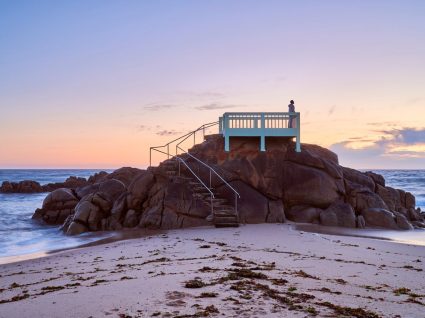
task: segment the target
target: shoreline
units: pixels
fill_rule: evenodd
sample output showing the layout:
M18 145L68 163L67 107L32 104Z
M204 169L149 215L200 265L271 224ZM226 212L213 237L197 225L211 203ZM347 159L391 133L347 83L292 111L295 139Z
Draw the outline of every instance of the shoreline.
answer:
M145 317L149 316L170 317L197 315L240 317L262 316L273 317L303 317L316 314L320 316L354 313L359 317L421 317L425 306L425 287L423 275L425 268L425 247L366 238L318 234L295 230L291 224L259 224L242 226L238 228L190 228L183 230L170 230L165 233L58 252L39 258L11 264L0 265L0 310L6 317L98 317L127 315L131 317Z
M292 223L296 230L319 234L354 237L355 238L366 238L376 240L390 241L395 243L419 246L425 246L425 240L415 240L415 236L425 237L425 229L403 230L393 230L373 228L367 228L361 229L355 228L333 227L307 223ZM401 239L404 235L406 239ZM410 240L406 237L410 236Z
M77 250L81 248L90 247L112 243L122 241L145 237L154 235L158 235L167 232L164 230L138 229L127 229L129 230L117 231L111 232L111 236L105 237L101 237L104 232L99 234L99 239L85 243L70 247L59 248L45 251L41 251L33 253L0 257L0 265L10 264L24 261L28 261L49 256L68 251Z
M285 223L293 230L315 234L320 234L336 236L344 236L356 238L365 238L375 240L380 240L416 246L425 246L425 241L408 241L402 240L392 237L378 236L383 233L402 234L415 232L425 236L425 230L397 231L392 231L385 229L378 229L374 228L364 229L355 229L339 227L332 227L307 223L299 223L288 221ZM163 234L171 230L150 229L145 228L141 229L129 229L118 231L111 231L111 236L105 237L92 241L74 246L55 249L26 254L0 257L0 265L8 264L37 259L45 257L59 253L82 248L95 246L134 239ZM214 227L203 226L199 227L176 229L170 231L183 231L189 229L213 229ZM98 235L100 236L106 232L102 232ZM96 232L92 232L94 235Z

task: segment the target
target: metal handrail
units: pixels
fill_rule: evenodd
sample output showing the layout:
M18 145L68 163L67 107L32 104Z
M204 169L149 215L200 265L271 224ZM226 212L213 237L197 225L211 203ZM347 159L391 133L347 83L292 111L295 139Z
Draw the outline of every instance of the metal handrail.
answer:
M178 143L176 145L176 155L178 155L178 148L180 148L179 145L189 138L193 133L195 139L195 137L196 131L203 130L204 132L204 137L205 135L205 128L208 128L216 125L220 122L218 121L216 122L214 122L202 125L201 127L196 130L192 132ZM195 140L194 141L195 143Z
M223 181L226 186L232 190L235 195L235 213L238 218L238 204L237 200L240 198L240 194L222 177L211 167L185 150L180 147L183 142L193 135L194 135L194 143L195 145L196 132L203 130L205 135L205 129L213 126L219 124L219 121L216 122L208 123L201 126L195 130L188 133L180 137L173 140L162 146L150 147L150 166L152 165L151 161L152 157L152 150L159 152L166 155L170 158L169 146L173 143L179 141L176 145L176 153L173 157L180 162L191 172L204 188L206 188L210 194L211 202L211 213L214 214L213 204L213 200L215 197L211 189L211 185L212 173L214 173L219 179ZM210 187L208 187L194 171L190 167L187 162L183 158L179 157L178 150L182 151L182 152L195 160L200 163L204 166L209 169ZM159 148L163 148L167 146L167 152L157 149ZM180 174L180 164L179 166L179 176Z
M179 149L189 156L197 161L206 167L211 171L217 176L240 198L240 194L225 180L210 166L183 149L179 147L177 148Z
M237 219L239 219L238 208L238 203L237 201L239 197L240 199L240 194L225 180L211 167L207 164L202 161L183 149L179 147L177 148L179 149L189 156L197 161L209 169L210 188L211 186L211 172L215 172L213 173L218 176L225 184L225 185L233 191L235 196L235 214L237 217ZM178 157L175 157L180 159L185 163L185 161ZM196 176L198 179L199 180L199 176ZM212 198L211 200L211 206L212 204ZM194 172L190 169L192 173ZM213 207L212 209L212 214L213 212ZM186 166L187 167L189 166L185 164Z
M150 168L152 165L152 150L166 154L169 160L170 156L169 149L170 144L180 140L180 139L185 138L184 140L179 143L179 144L188 138L193 134L197 134L195 133L203 129L205 133L205 128L208 128L218 124L220 122L216 121L218 122L215 122L204 124L195 130L190 132L171 141L164 145L160 146L156 146L150 147ZM161 151L156 148L165 148L163 147L167 147L167 153ZM176 150L176 156L177 154L177 148Z
M208 191L210 193L211 203L211 214L213 214L213 200L215 197L213 193L209 187L207 187L207 186L196 174L182 158L176 156L175 158L184 164L186 167L196 178Z

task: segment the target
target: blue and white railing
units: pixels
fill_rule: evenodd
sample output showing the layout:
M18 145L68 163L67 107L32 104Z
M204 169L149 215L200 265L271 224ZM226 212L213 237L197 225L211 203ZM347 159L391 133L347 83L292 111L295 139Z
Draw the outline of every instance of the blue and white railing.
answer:
M300 135L300 113L296 112L280 112L276 113L268 112L228 112L223 114L223 116L219 118L219 132L224 135L225 143L225 151L230 151L230 137L260 137L260 151L266 151L265 137L296 137L296 151L301 152Z

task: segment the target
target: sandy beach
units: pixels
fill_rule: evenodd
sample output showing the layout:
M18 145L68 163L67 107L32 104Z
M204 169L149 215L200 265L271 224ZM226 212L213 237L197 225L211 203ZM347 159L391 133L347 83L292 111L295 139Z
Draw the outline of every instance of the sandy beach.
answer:
M236 317L425 317L425 247L364 238L318 234L298 231L288 224L260 224L220 229L206 227L172 231L140 238L64 251L40 258L0 266L0 317L7 317L203 317L209 316Z

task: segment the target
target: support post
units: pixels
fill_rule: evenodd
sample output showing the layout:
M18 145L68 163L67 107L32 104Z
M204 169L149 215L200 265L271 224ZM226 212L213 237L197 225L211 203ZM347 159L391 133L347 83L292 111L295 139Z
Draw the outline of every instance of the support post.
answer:
M235 192L235 213L238 221L239 223L239 218L237 206L237 195Z
M213 210L214 212L213 207L213 199L212 194L210 194L211 198L211 215L213 215Z
M152 159L152 148L150 148L150 163L149 167L153 166L152 165L151 161Z
M266 136L262 135L260 137L260 150L263 151L261 152L266 151L265 144L265 137Z
M230 144L229 135L228 137L225 133L224 139L225 137L225 151L228 152L230 151Z
M300 139L300 113L298 113L297 116L297 128L296 145L296 152L301 152Z
M265 144L265 131L266 127L265 122L265 117L264 113L261 113L261 127L260 144L260 150L262 151L266 151Z

